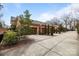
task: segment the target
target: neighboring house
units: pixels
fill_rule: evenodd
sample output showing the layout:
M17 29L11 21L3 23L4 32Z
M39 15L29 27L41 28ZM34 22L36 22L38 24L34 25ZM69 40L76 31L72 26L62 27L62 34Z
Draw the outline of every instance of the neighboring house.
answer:
M2 34L7 31L6 29L2 28L0 28L0 34Z
M32 24L29 26L33 29L34 33L34 34L38 34L42 33L43 34L47 29L45 28L48 28L48 25L50 29L52 26L52 24L48 24L43 22L32 20ZM20 27L21 25L19 21L20 19L20 17L11 17L11 24L15 24L17 26L15 27ZM59 26L55 25L55 28ZM50 33L49 29L48 30Z
M22 26L21 25L19 21L21 19L18 17L11 17L11 23L12 25L16 25L16 27Z

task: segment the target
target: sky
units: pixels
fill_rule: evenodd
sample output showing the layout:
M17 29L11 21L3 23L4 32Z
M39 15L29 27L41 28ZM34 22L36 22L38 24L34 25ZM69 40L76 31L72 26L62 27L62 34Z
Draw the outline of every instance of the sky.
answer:
M61 14L66 13L72 10L69 10L72 8L69 8L73 6L75 8L74 6L78 6L79 5L68 3L4 3L3 5L4 7L2 13L3 11L3 18L2 18L8 26L9 25L10 25L11 16L14 16L15 17L20 15L24 13L23 12L26 10L29 10L30 14L32 14L31 17L31 19L40 21L44 22L50 20L54 17L59 17Z

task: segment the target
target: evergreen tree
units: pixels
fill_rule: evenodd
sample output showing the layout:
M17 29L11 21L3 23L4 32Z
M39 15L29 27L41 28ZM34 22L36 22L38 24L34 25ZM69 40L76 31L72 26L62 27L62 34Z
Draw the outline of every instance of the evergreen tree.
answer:
M29 10L26 10L24 13L24 19L26 24L29 25L31 24L32 20L30 19L31 13L30 15Z
M17 30L20 31L20 34L23 35L31 34L32 32L32 28L30 28L30 26L32 22L30 18L31 15L28 10L26 10L23 15L18 16L20 17L20 19L21 27Z
M3 6L4 5L0 4L0 27L2 28L3 27L2 24L3 26L1 19L3 15L1 11L2 11Z
M1 17L4 15L1 13L1 11L3 7L2 3L1 5L0 3L0 19L1 21Z

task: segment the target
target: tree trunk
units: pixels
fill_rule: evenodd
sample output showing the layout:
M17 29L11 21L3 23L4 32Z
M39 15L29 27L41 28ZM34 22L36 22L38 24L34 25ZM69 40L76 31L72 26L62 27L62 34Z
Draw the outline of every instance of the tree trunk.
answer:
M45 26L45 33L46 35L46 31L47 29L45 24Z
M48 33L47 33L49 36L49 24L48 27Z

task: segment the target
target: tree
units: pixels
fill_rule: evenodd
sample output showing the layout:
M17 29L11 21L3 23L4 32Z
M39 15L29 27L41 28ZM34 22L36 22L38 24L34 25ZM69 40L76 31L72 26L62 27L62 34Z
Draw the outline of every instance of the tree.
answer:
M47 28L46 24L45 23L45 32L44 30L45 33L44 34L48 33L46 32Z
M32 28L30 28L30 26L32 22L32 20L30 18L31 15L28 10L26 10L23 15L18 16L20 17L20 20L19 20L21 24L21 27L18 28L17 31L20 35L25 35L33 33L32 32Z
M50 22L55 25L59 25L60 23L60 19L59 21L57 17L54 17Z
M72 27L73 19L70 19L68 23L70 28L71 31L72 29Z
M0 11L3 7L3 6L0 2Z
M47 30L47 35L49 35L50 29L49 23L47 26L48 27Z
M2 3L1 5L0 3L0 19L1 21L1 17L4 15L1 13L1 11L3 7Z
M25 10L27 11L24 11L24 19L27 25L30 25L32 21L30 18L31 14L30 15L29 10Z
M60 24L58 28L59 32L59 33L63 32L64 29L62 24Z
M79 20L76 20L77 22L76 27L78 35L79 33Z
M24 15L26 19L30 19L31 13L30 15L29 10L25 10L27 11L24 11Z
M11 30L16 31L16 25L11 25Z
M21 25L25 25L29 26L32 22L31 18L30 20L31 13L30 15L29 10L25 10L27 11L24 11L24 14L19 16L21 20L20 21Z
M52 26L50 30L51 30L51 35L53 35L54 31L54 26Z
M1 11L2 11L3 6L4 5L0 4L0 27L3 27L4 22L3 25L1 19L3 15Z
M69 20L68 22L69 19L69 15L64 15L62 18L64 22L65 27L67 30L68 24Z
M0 27L2 27L2 23L0 21Z
M23 16L23 15L18 16L20 17L20 21L21 25L26 25L27 23Z

